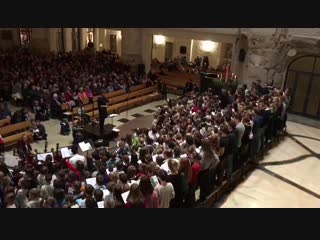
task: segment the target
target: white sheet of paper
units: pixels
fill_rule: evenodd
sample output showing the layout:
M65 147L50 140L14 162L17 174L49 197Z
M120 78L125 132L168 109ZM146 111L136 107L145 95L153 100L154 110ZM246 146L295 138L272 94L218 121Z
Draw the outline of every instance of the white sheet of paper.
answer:
M53 159L53 154L51 151L50 153L46 153L38 154L37 157L38 161L45 161L46 157L46 156L51 155Z
M182 158L187 158L187 154L183 154L179 157Z
M116 172L118 170L116 169L118 168L114 167L112 172ZM106 169L107 174L111 174L110 173L109 169Z
M158 155L153 155L152 157L154 162L156 162L156 159Z
M90 178L86 179L86 184L89 184L93 186L93 188L96 184L96 178Z
M135 183L138 185L139 185L140 181L141 180L134 181L136 180L131 180L131 182L128 182L129 187L130 186Z
M166 171L168 174L169 176L171 173L171 172L168 165L168 164L167 160L164 164L162 164L160 168Z
M113 128L112 131L116 132L120 132L120 130L116 128Z
M140 160L136 163L141 164L142 164L142 161Z
M92 149L92 147L90 143L81 142L80 144L79 142L79 146L80 146L82 152L85 152Z
M110 194L109 190L105 189L107 190L103 190L103 198L104 198L109 195L110 195Z
M100 208L104 208L104 201L101 201L97 203L99 209Z
M125 203L127 203L127 198L129 194L130 191L128 191L121 194L121 195L124 202Z
M62 158L69 158L73 156L72 150L67 147L62 148L60 149L62 156Z
M120 114L111 114L110 113L109 118L112 118L118 116Z

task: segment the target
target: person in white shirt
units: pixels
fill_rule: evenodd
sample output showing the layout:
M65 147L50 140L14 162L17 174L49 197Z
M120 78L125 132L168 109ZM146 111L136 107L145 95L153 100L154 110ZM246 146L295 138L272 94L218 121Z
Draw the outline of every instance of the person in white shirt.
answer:
M70 158L69 161L75 168L76 166L76 162L79 161L83 162L86 167L87 164L86 157L83 156L77 153L78 151L77 147L73 147L72 149L73 155L74 153L73 157Z
M169 208L170 204L170 202L175 196L175 192L173 186L170 182L167 182L167 173L166 171L161 169L159 172L159 174L160 184L159 184L155 187L155 191L158 193L159 199L159 208Z
M41 186L40 195L40 196L42 199L46 199L53 196L53 192L54 188L52 182L51 183L52 179L52 175L50 174L46 174L45 177L45 184Z

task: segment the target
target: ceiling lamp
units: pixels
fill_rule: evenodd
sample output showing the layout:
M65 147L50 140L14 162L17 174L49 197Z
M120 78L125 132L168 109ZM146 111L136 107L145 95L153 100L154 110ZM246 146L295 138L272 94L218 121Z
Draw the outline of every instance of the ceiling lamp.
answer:
M164 45L165 43L165 37L162 35L154 35L154 43L158 45Z
M218 43L211 41L207 40L209 41L201 41L201 49L206 52L214 52L216 49L218 45Z

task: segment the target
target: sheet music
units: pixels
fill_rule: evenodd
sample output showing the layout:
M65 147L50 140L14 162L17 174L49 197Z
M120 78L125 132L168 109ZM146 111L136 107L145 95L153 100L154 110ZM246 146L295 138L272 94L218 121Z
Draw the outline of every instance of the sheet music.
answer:
M150 179L151 183L153 187L156 187L159 183L157 176L152 176Z
M125 203L127 203L127 198L129 194L130 191L128 191L121 194L121 195L124 202Z
M128 182L129 187L130 186L135 183L135 184L139 185L140 181L141 180L134 181L136 180L131 180L131 182Z
M62 157L63 158L69 158L73 156L72 150L67 147L62 148L60 149Z
M120 132L120 130L116 128L113 128L112 131L116 132Z
M51 155L53 159L53 153L51 152L49 153L37 154L37 160L40 161L45 161L46 157L46 156Z
M96 178L88 178L87 180L86 178L86 183L92 185L94 187L96 184Z
M82 152L85 152L92 149L92 147L90 143L80 142L82 143L79 143L80 148Z
M109 190L103 190L103 198L104 198L109 195L110 195L110 194Z
M120 114L111 114L110 113L109 118L112 118L118 116Z
M100 208L104 208L104 201L101 201L97 203L99 209Z

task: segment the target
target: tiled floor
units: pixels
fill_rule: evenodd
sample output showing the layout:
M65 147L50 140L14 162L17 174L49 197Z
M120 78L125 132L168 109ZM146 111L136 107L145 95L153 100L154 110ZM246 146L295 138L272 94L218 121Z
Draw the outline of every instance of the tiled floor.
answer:
M292 208L307 207L320 207L320 137L320 129L315 128L292 122L288 122L288 130L289 136L276 147L271 150L257 170L252 173L247 180L235 189L220 206L224 208L234 208L273 207L288 207Z

